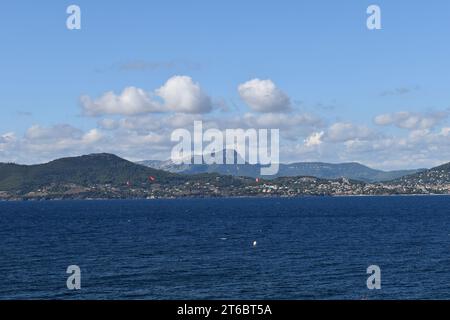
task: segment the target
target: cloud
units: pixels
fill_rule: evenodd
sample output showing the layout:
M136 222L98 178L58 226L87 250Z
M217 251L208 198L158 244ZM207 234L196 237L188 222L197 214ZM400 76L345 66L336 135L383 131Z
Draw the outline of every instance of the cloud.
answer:
M81 142L86 144L90 144L95 143L99 141L103 138L103 134L97 129L92 129L90 130L82 136Z
M192 62L186 61L153 61L137 60L126 62L118 65L119 70L124 71L154 71L160 69L178 69L180 68L192 70L197 70L201 68L200 64Z
M308 127L314 127L322 125L322 120L318 117L312 114L306 113L285 114L275 113L268 113L260 114L246 113L243 117L244 121L251 127L262 128L270 128L287 129L293 127L303 126Z
M17 138L14 132L10 132L0 135L0 161L7 162L13 162L16 158L18 151L16 145Z
M58 124L50 127L45 127L38 125L34 125L27 130L20 142L20 147L23 151L30 152L28 151L37 152L40 154L51 154L63 151L65 152L70 151L86 151L88 147L94 146L104 138L104 136L99 129L91 129L86 132L67 124Z
M282 157L286 163L286 155L288 158L288 162L308 161L337 162L359 162L374 168L388 170L395 170L431 167L448 162L450 158L450 136L444 136L445 131L440 133L434 133L426 131L418 132L404 136L386 136L375 132L369 139L352 139L344 141L331 141L326 139L325 134L321 140L320 148L306 145L306 139L300 144L294 144L286 145L284 142L281 147L282 153ZM309 136L313 137L318 133L314 133Z
M416 86L412 87L400 87L390 90L386 90L380 93L380 96L396 96L408 94L412 92L420 90L420 88L419 86Z
M58 124L53 126L45 127L39 125L35 125L29 128L22 137L16 137L14 133L7 133L0 136L0 161L8 162L12 161L19 163L32 164L46 162L58 158L92 153L107 152L113 153L126 158L139 159L165 158L170 151L171 146L170 138L170 134L161 134L153 132L148 132L142 133L132 130L119 129L104 131L98 128L93 128L85 131L65 124Z
M284 92L277 88L275 84L270 79L266 80L254 79L239 85L238 92L242 100L249 106L252 111L260 112L264 113L269 112L285 112L291 110L291 102L289 97Z
M16 112L17 115L21 117L31 117L33 114L31 112L25 111L20 111L20 110Z
M10 132L0 135L0 144L7 144L12 142L16 140L16 137L14 132Z
M89 116L112 115L136 115L163 112L200 113L206 113L212 111L212 106L211 99L203 92L198 83L194 83L190 77L186 76L174 76L168 80L165 84L153 93L149 93L142 89L134 87L127 87L118 95L111 91L107 92L97 99L93 99L85 95L80 98L80 100L84 113ZM158 101L155 96L161 98L163 102Z
M427 167L431 167L448 162L450 158L450 136L445 135L445 130L438 133L434 133L426 129L424 130L413 130L406 137L398 136L378 136L374 140L368 141L357 141L353 143L346 143L344 153L346 158L352 161L357 160L370 166L377 168L390 170L397 169L406 169Z
M134 59L136 60L123 61L119 62L109 65L95 68L95 72L102 73L114 71L125 72L153 72L161 70L171 70L175 72L196 71L201 69L202 67L200 63L195 62L187 60L176 60L156 61L152 61L141 59Z
M307 137L304 142L306 147L312 147L320 145L323 143L322 138L324 136L324 132L322 131L320 132L316 132Z
M111 119L107 118L106 119L102 119L97 122L98 126L103 129L106 130L113 130L118 128L119 127L119 123L115 119Z
M176 64L172 61L160 62L152 62L141 60L133 60L135 61L131 61L123 63L122 63L118 66L120 70L125 71L144 71L148 70L153 71L159 69L169 69L173 68Z
M105 118L98 121L97 124L102 130L113 131L121 130L130 132L133 131L142 134L151 132L162 133L166 133L170 136L170 131L179 128L190 128L196 120L207 120L202 116L204 115L176 113L170 113L168 114L154 114L138 116L131 116L118 119Z
M316 131L324 126L323 120L315 114L295 112L290 113L247 113L242 116L238 116L233 119L227 121L221 118L221 122L225 122L229 128L237 127L263 129L279 129L281 137L293 141L303 138L310 134L312 131Z
M30 164L40 163L62 157L79 155L96 152L101 152L109 145L114 145L115 138L108 140L100 130L95 128L87 131L84 131L67 124L58 124L46 127L39 125L33 125L20 137L16 137L15 133L10 133L0 136L0 161Z
M390 113L379 115L374 118L374 123L381 126L394 125L400 128L412 130L421 129L428 129L432 128L438 124L446 118L447 118L448 114L447 112L437 112L424 114L420 113L406 112L398 112L396 113Z
M374 134L372 130L365 126L357 125L347 122L339 122L330 126L326 132L325 137L327 141L336 142L343 142L351 140L367 140L372 138Z
M156 91L156 94L162 98L165 102L165 107L175 112L190 113L206 113L212 111L212 106L211 99L203 92L198 83L194 83L190 77L184 76L174 76L167 81L163 86Z
M70 125L66 124L60 124L55 126L47 127L43 127L39 125L34 125L27 130L24 137L28 140L38 141L47 140L62 139L77 138L82 136L82 131Z
M450 136L450 127L445 127L441 129L441 135L446 136Z
M86 115L92 116L105 115L111 115L115 114L128 115L141 114L153 112L161 112L162 108L160 104L152 100L149 94L143 90L135 87L126 87L119 96L111 91L104 94L98 99L93 100L88 96L83 96L80 98L82 106Z

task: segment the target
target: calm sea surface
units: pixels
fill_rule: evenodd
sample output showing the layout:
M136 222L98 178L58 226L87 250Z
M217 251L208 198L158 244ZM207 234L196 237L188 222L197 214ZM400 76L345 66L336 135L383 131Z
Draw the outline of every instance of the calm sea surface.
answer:
M121 201L0 202L0 299L362 299L450 299L450 197L316 197L292 199L216 199ZM69 291L66 286L68 265L78 265L81 269L81 291ZM378 265L381 269L381 290L368 290L366 269L370 265Z

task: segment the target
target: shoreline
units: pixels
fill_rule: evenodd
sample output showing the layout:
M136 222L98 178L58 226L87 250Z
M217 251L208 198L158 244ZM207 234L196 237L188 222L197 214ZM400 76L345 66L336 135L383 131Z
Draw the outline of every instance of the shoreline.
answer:
M290 199L313 198L348 198L371 197L375 198L377 197L381 198L390 197L429 197L450 196L450 194L390 194L370 195L358 194L356 195L310 195L288 196L233 196L213 197L207 196L203 197L199 196L195 197L171 197L149 198L106 198L66 199L57 198L51 199L0 199L0 203L27 202L48 202L93 201L140 201L175 200L198 200L202 199L206 200L221 199L225 200L230 199Z

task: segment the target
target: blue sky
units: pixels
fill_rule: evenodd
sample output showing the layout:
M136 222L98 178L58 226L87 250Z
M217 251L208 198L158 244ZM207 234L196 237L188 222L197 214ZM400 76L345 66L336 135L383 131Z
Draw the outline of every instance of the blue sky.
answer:
M86 152L109 151L131 159L167 158L167 135L172 127L155 129L145 124L105 128L102 119L122 123L146 119L150 122L166 123L170 117L185 117L186 123L196 117L223 126L252 126L235 119L252 119L253 124L263 119L294 119L306 114L316 120L307 123L300 121L286 124L281 158L287 161L359 161L385 169L431 166L450 160L447 113L450 106L450 41L450 3L446 1L268 1L208 1L204 0L164 1L47 1L40 3L19 0L2 4L0 12L0 83L2 88L0 106L0 161L37 162L50 160L56 157ZM212 101L212 111L186 114L176 109L163 113L132 114L124 112L87 114L80 97L87 96L94 102L105 103L100 98L109 90L118 95L127 87L135 87L153 93L175 75L189 77ZM238 86L253 79L269 80L289 98L291 111L280 113L275 110L263 113L251 108L239 92ZM82 30L66 29L66 9L71 3L80 6L82 13ZM382 17L382 30L368 30L366 8L371 4L380 5ZM91 130L103 138L82 147L83 139ZM315 134L320 139L306 148L304 143ZM113 149L110 142L123 139ZM136 143L142 137L145 147Z

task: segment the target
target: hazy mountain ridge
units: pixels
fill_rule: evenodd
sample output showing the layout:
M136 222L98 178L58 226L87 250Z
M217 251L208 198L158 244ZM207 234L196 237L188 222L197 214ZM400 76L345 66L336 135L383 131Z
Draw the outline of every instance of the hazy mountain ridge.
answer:
M311 176L324 179L336 179L344 177L349 179L358 180L366 182L380 182L392 180L426 170L427 169L386 171L374 169L356 162L335 164L331 163L315 162L297 162L299 163L280 164L278 175L272 176L265 176L262 178L272 179L280 177ZM216 173L237 176L245 176L254 178L261 177L260 173L261 165L257 164L253 165L247 163L243 164L214 164L210 165L204 164L182 164L178 165L169 160L163 161L151 160L136 162L140 164L157 169L177 173L191 174L208 173Z

